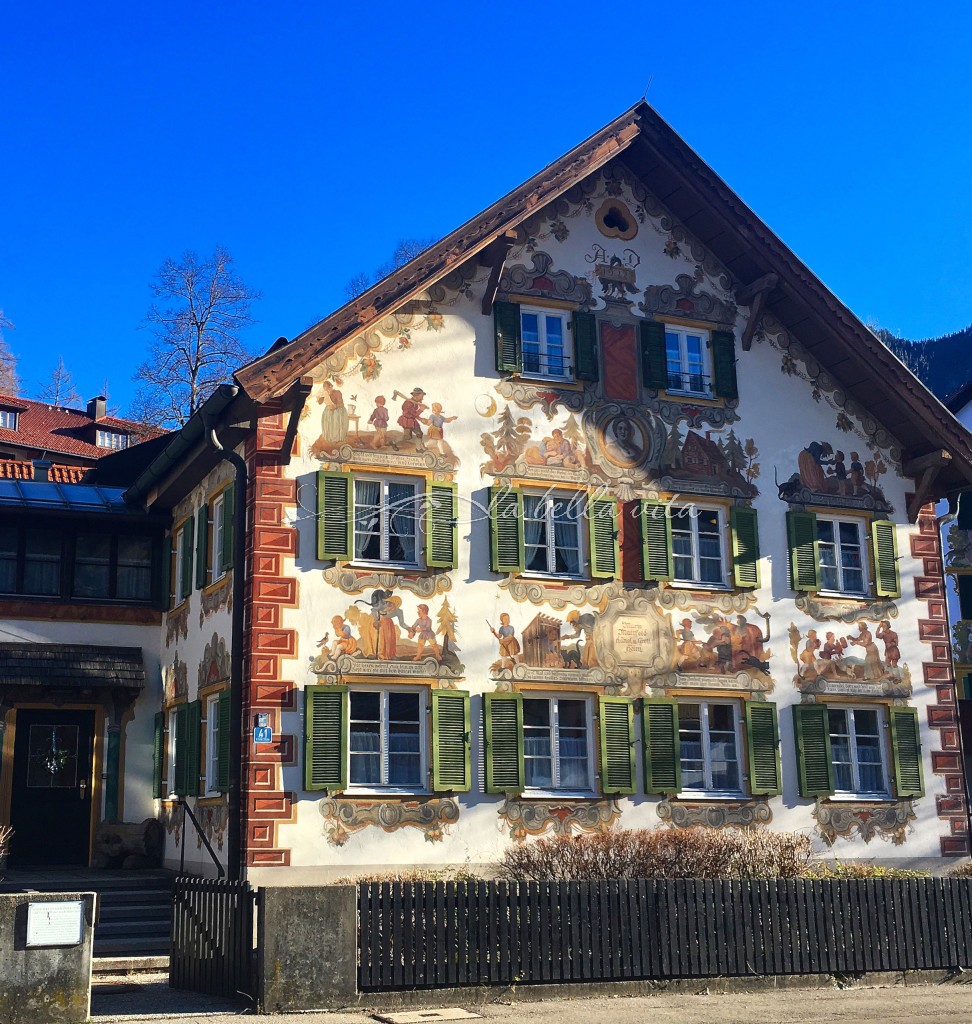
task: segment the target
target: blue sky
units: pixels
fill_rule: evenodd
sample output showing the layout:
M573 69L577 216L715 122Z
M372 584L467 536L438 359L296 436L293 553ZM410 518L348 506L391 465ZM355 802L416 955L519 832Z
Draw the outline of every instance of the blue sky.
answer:
M85 398L109 378L113 401L125 408L135 387L130 379L149 337L140 327L150 300L148 284L165 257L222 244L234 254L240 276L264 294L246 341L261 352L280 335L293 336L343 302L346 280L387 260L399 237L444 235L609 121L648 92L648 101L857 314L912 339L958 330L972 322L972 193L970 188L972 4L717 2L713 3L407 4L258 3L72 4L38 1L0 9L4 53L0 75L0 306L17 327L7 332L29 394L62 354Z

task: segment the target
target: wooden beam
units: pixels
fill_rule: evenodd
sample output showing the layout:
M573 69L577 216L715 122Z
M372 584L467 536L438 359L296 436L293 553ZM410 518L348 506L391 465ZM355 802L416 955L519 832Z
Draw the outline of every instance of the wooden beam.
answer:
M929 465L924 471L908 506L907 511L909 521L913 523L917 521L917 517L921 508L931 496L932 486L940 470L941 465Z
M766 298L779 281L778 275L769 272L750 284L736 291L736 298L739 303L750 306L750 314L742 335L742 351L749 351L757 327L761 319L763 308Z
M904 462L902 468L903 475L907 477L916 478L918 474L930 468L940 469L950 464L952 456L947 450L937 449L933 451L917 457L912 458Z
M516 230L507 230L496 238L480 255L479 260L482 265L490 267L490 274L485 287L482 300L482 312L484 316L491 314L502 271L509 253L516 239Z

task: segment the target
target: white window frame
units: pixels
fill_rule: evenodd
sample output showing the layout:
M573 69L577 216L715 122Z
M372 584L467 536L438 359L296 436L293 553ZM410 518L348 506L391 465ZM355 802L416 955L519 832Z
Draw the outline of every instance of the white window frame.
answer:
M671 504L669 513L672 530L672 583L677 586L688 586L698 589L730 589L728 530L726 508L721 505L707 505L691 502L686 504ZM721 578L719 582L703 581L701 577L701 564L699 551L698 510L717 513L720 545ZM677 575L675 544L676 523L681 523L674 513L682 509L689 509L688 522L691 528L687 531L679 529L679 533L690 533L692 549L691 555L694 577L690 579ZM690 557L679 554L679 558Z
M356 686L349 689L347 733L347 770L348 786L346 792L359 794L363 793L420 795L429 793L429 775L431 770L429 721L428 707L432 699L428 688L401 686ZM419 710L419 744L420 762L419 777L425 781L414 786L404 786L387 782L389 767L389 724L388 715L389 697L390 693L404 693L417 695ZM351 724L352 720L351 697L356 692L377 692L380 696L380 759L382 783L355 784L351 780Z
M855 788L848 790L836 789L836 770L834 774L835 791L832 798L848 800L884 800L891 799L890 777L887 744L887 712L884 705L855 705L833 704L828 706L828 735L832 738L829 716L832 711L844 713L850 750L852 781ZM860 782L856 719L855 714L858 711L876 712L878 724L878 749L880 753L883 789L878 791L860 789Z
M218 787L219 763L219 710L220 694L209 695L206 701L206 795L218 795L220 791Z
M16 431L18 430L19 416L19 412L7 409L0 409L0 428Z
M816 535L818 568L821 575L821 586L820 593L833 594L858 598L870 596L871 584L869 568L870 554L867 525L864 519L852 516L829 515L816 513L817 531ZM861 563L862 589L848 589L844 583L844 569L841 564L840 554L839 527L842 522L853 525L857 531ZM838 585L837 589L823 587L823 566L820 554L821 541L819 534L819 525L822 521L832 523L834 527L834 547Z
M210 567L210 583L214 583L221 579L226 574L226 570L222 563L223 509L226 491L222 491L212 499L208 513L212 521Z
M175 563L170 577L173 583L173 589L170 598L173 603L171 607L176 607L188 599L182 597L183 587L183 555L185 539L183 528L184 522L175 529L176 541L173 548Z
M525 363L523 351L523 314L538 316L538 341L541 370L527 370L524 365L520 375L533 379L542 379L558 381L573 381L575 377L575 370L573 362L573 342L571 330L571 318L568 310L538 306L520 305L521 356L521 365ZM555 374L541 368L547 357L547 325L546 320L548 316L561 320L563 344L563 356L564 374Z
M424 569L424 482L421 478L408 476L388 476L354 473L352 480L352 565L371 566L389 566L410 569ZM390 484L409 485L413 487L413 497L412 502L415 527L415 561L392 561L388 556L391 533L388 494L388 488ZM359 482L379 483L381 487L380 532L381 557L377 559L368 559L356 556L357 520L357 486Z
M96 446L108 448L115 451L126 449L129 445L129 435L116 431L98 429L96 432Z
M686 795L712 797L729 797L736 798L745 796L744 785L746 774L746 751L743 745L742 726L742 709L739 700L717 700L684 698L679 700L679 706L697 704L700 708L700 724L704 781L705 785L701 788L682 787L680 793ZM727 706L732 709L737 763L740 786L739 790L719 790L712 787L712 754L709 721L709 708L714 705ZM680 721L679 733L680 749L682 725ZM681 749L678 750L681 764Z
M561 797L574 796L584 798L596 795L596 760L593 698L586 694L569 692L554 694L530 691L522 694L523 700L543 700L550 704L550 723L548 727L550 734L551 763L553 783L550 787L541 788L526 786L526 762L529 758L526 754L526 725L524 713L523 737L524 751L524 793L535 796L550 795ZM587 751L587 787L582 789L562 787L560 783L559 704L561 700L582 701L585 706L586 743Z
M166 709L166 798L174 797L177 733L176 726L179 708L183 705L176 705Z
M664 322L665 338L666 368L668 377L665 392L673 394L688 395L706 398L714 397L712 362L711 357L711 333L703 328L691 327ZM701 367L702 389L698 390L689 386L671 387L672 375L677 375L681 383L692 376L687 369L689 364L687 346L687 339L689 335L700 337L702 342L701 350L702 362ZM679 360L677 369L673 369L669 358L668 345L668 337L671 333L678 337Z
M546 500L545 518L547 542L546 546L547 564L546 569L524 569L523 576L545 578L552 577L564 579L585 579L588 555L585 537L588 532L581 527L586 522L587 502L583 492L565 492L548 490L543 492L531 491L524 491L524 501L528 498L538 498ZM578 557L578 570L576 574L556 571L557 526L554 512L555 502L565 502L576 507L577 515L575 520ZM524 564L527 560L526 521L526 512L524 507Z

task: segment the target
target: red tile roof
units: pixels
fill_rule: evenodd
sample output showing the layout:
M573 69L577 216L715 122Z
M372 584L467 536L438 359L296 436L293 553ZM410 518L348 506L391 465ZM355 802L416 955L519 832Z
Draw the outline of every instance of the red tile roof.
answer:
M103 429L129 435L131 444L157 437L166 432L158 428L111 416L106 416L96 420L84 410L71 409L0 393L0 409L7 408L19 412L17 431L0 427L0 444L38 450L47 453L59 453L93 461L112 453L114 449L94 444L96 429Z
M0 479L34 480L34 475L33 465L31 461L8 460L0 459ZM87 470L86 466L71 466L52 464L49 473L49 478L52 482L61 483L80 483Z

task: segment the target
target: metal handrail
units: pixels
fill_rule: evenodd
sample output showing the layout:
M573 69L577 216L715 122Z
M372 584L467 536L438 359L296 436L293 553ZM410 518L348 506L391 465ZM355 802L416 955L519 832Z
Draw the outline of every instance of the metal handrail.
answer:
M183 809L184 815L188 814L189 818L193 824L198 835L212 859L217 869L217 878L223 878L226 870L220 862L209 841L203 832L199 823L184 797L180 797L179 802ZM180 861L180 874L184 873L185 852L186 842L185 827L183 822L183 832Z

